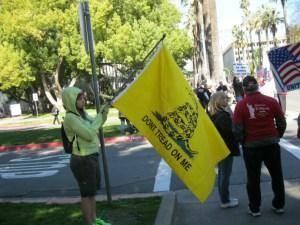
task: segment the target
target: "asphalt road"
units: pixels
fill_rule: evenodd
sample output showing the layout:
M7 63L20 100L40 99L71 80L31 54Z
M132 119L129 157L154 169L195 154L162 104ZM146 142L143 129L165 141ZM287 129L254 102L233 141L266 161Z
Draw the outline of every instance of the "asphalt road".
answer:
M32 151L8 152L0 154L0 197L29 197L64 196L76 196L79 194L78 189L69 167L69 156L64 153L61 148L56 149L40 150ZM159 156L149 143L145 142L136 142L132 143L126 143L110 145L106 146L106 153L108 164L112 195L113 194L148 193L153 191L153 184L158 164L160 160ZM105 186L103 180L101 186ZM105 193L103 189L100 193Z

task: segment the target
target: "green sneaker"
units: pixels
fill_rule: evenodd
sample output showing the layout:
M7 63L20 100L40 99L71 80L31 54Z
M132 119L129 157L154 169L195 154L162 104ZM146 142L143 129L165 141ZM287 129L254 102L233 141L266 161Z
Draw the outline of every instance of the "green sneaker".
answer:
M93 225L111 225L111 224L106 222L103 220L99 218L96 218L96 219Z

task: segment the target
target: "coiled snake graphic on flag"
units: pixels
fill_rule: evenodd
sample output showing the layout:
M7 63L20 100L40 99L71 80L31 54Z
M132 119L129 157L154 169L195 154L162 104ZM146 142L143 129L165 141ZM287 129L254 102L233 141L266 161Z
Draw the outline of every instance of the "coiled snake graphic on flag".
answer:
M193 92L189 91L189 94L193 100L194 108L189 102L185 102L185 103L179 106L173 111L169 112L165 115L162 115L158 112L152 112L153 114L159 121L162 125L165 131L182 149L191 159L194 155L198 153L190 148L189 141L192 137L197 126L198 114L198 107L197 102L195 96Z

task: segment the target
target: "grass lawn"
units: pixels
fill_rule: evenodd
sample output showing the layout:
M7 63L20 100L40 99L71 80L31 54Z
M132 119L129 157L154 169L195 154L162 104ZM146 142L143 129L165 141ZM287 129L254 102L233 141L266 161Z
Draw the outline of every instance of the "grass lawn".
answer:
M0 121L0 127L8 127L12 125L14 126L27 125L48 124L52 124L54 118L52 114L50 113L45 113L43 114L39 114L39 116L38 117L34 115L30 114L23 114L22 116L12 117L1 118ZM105 125L110 125L120 123L118 116L118 110L114 108L111 108L109 112L107 121L106 121ZM96 115L96 111L91 109L88 109L87 111L89 115L94 116ZM62 121L64 116L65 116L65 113L60 113L59 116L59 120Z
M0 137L0 141L1 145L6 146L18 145L22 145L34 143L43 143L61 141L60 131L60 127L53 128L43 129L19 130L1 132ZM5 119L0 126L7 127L11 124L15 125L27 125L42 124L49 123L49 127L51 127L53 116L49 115L44 115L39 118L35 118L31 116L26 116L22 119L10 118ZM116 109L111 109L109 113L108 118L105 124L103 129L104 133L104 137L113 137L122 135L118 129L120 122L118 118L118 114Z
M59 128L45 129L28 130L16 131L11 131L1 132L0 137L0 142L2 146L22 145L36 143L41 143L54 142L61 141L60 126ZM111 125L109 126L105 126L104 129L104 137L111 137L120 136L122 135L118 129L119 125Z
M26 204L28 203L0 203L0 224L7 225L22 225L20 224L29 225L83 225L83 219L79 204L51 204L51 205L36 203ZM148 198L129 199L113 201L110 205L106 202L97 202L97 215L113 225L153 225L155 220L156 214L158 210L161 199L161 197L152 197Z

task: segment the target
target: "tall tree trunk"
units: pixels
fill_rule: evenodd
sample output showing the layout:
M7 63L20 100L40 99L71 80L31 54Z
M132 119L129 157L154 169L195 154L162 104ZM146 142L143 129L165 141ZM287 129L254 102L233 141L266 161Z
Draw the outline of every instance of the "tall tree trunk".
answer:
M52 84L48 84L49 81L47 79L45 74L41 74L41 79L45 94L50 103L54 106L55 106L61 110L63 110L62 103L62 98L61 96L62 90L61 86L59 82L59 77L64 60L64 59L65 58L61 57L58 62L55 70L52 74L52 77L49 79L51 83ZM75 83L74 80L76 78L73 78L71 82L71 83Z
M244 47L242 47L243 57L242 63L246 64L247 63L246 58L246 48Z
M197 85L199 81L199 77L197 76L198 74L198 69L196 65L197 65L197 61L195 52L194 51L192 58L193 67L194 75L194 79L193 83L194 87L197 87Z
M262 52L261 37L261 33L259 32L257 32L258 38L259 52L259 65L261 69L262 63Z
M269 46L269 34L268 27L265 31L266 39L267 49L268 51L270 47Z
M238 51L238 62L241 63L240 50L239 46L237 49Z
M276 39L276 35L275 32L272 32L273 40L273 46L276 47L277 47Z
M206 77L208 71L206 68L207 63L205 51L204 32L203 17L202 2L199 0L192 0L191 3L190 7L192 18L193 21L189 21L192 23L192 30L194 42L193 66L194 68L194 79L195 83L198 83L203 75Z
M287 41L287 44L291 43L290 42L290 37L288 24L287 19L287 14L286 3L285 5L286 1L285 0L281 0L281 2L283 10L284 19L285 29Z
M252 30L249 30L249 36L250 44L251 52L252 64L254 61L254 52L253 43L252 34Z
M50 102L52 105L57 106L58 104L57 100L53 97L51 92L48 86L48 83L46 79L45 74L42 73L41 75L41 79L43 86L45 94L47 98Z
M222 80L224 79L223 74L223 67L221 62L221 58L219 42L218 30L217 19L216 4L215 0L203 0L203 12L204 20L203 18L205 28L206 48L209 62L210 78L211 80L215 81Z

